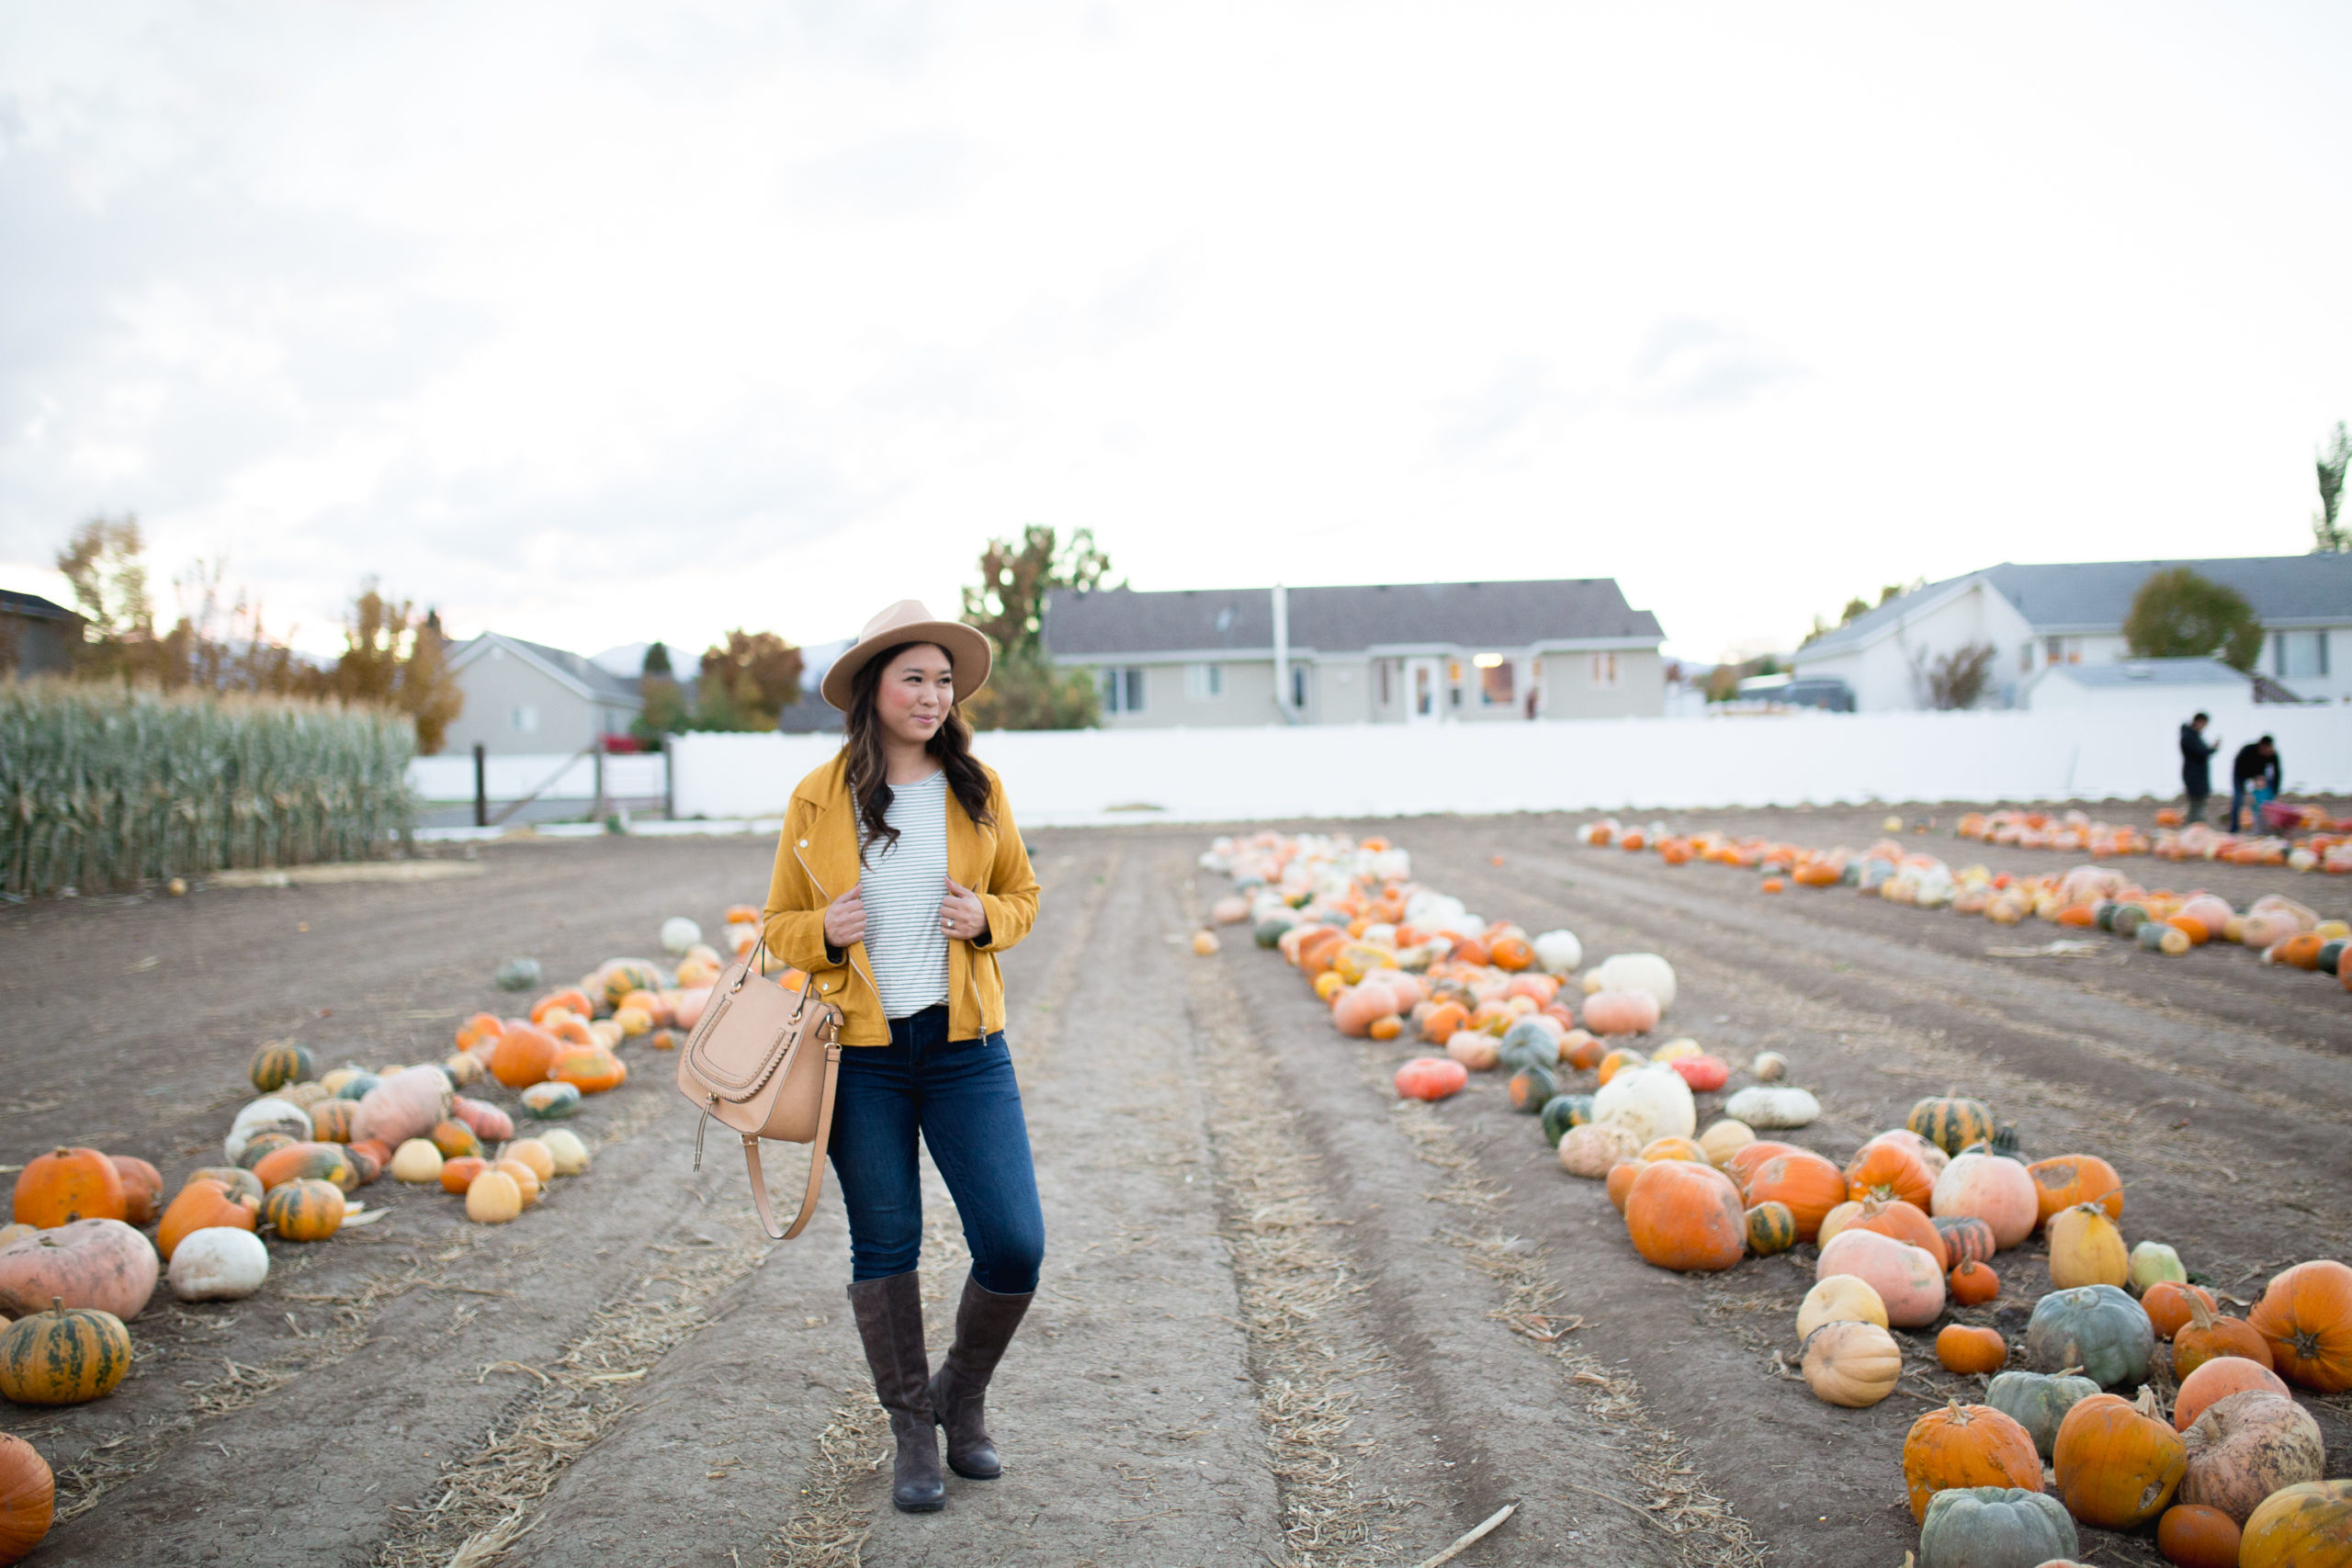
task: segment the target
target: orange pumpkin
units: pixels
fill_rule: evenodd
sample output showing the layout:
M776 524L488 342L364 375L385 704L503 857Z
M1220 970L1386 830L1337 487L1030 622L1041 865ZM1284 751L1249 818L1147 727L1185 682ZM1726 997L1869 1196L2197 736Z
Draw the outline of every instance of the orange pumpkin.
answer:
M463 1194L476 1177L487 1168L488 1161L474 1156L463 1156L444 1161L439 1177L440 1183L446 1192Z
M2062 1421L2052 1448L2059 1498L2075 1519L2099 1529L2121 1531L2134 1530L2158 1516L2170 1502L2186 1471L2186 1449L2181 1436L2156 1414L2154 1390L2143 1389L2137 1404L2108 1393L2092 1394L2075 1404Z
M2238 1522L2216 1507L2188 1503L2169 1507L2158 1522L2157 1547L2165 1560L2182 1568L2238 1568L2241 1533Z
M1402 1065L1395 1073L1394 1083L1400 1097L1430 1101L1447 1098L1459 1091L1467 1082L1468 1069L1459 1062L1444 1057L1416 1057Z
M1803 1152L1795 1145L1766 1140L1755 1140L1738 1147L1722 1162L1721 1168L1745 1189L1748 1178L1766 1162L1779 1156Z
M159 1170L148 1161L129 1156L108 1156L121 1181L125 1198L125 1221L136 1226L144 1226L155 1219L162 1208L163 1179Z
M479 1155L482 1152L480 1137L466 1122L451 1118L438 1122L424 1134L446 1158Z
M2274 1365L2269 1345L2250 1323L2211 1312L2193 1296L2188 1301L2191 1319L2173 1335L2171 1352L2175 1377L2185 1379L2208 1361L2220 1357L2241 1357L2268 1369Z
M1847 1195L1851 1201L1898 1200L1925 1213L1930 1201L1933 1180L1917 1154L1897 1143L1879 1142L1865 1146L1846 1168Z
M1450 955L1453 962L1481 967L1487 966L1490 962L1491 954L1487 943L1476 937L1465 937L1456 942Z
M2248 1321L2268 1344L2276 1370L2290 1382L2331 1394L2352 1388L2352 1268L2334 1259L2319 1259L2296 1265L2275 1277L2249 1315Z
M2352 1479L2297 1483L2267 1497L2247 1519L2241 1540L2239 1568L2328 1568L2352 1561Z
M1620 1161L1610 1168L1605 1180L1605 1190L1611 1203L1622 1215L1626 1210L1634 1184L1651 1163L1637 1156Z
M51 1467L33 1446L12 1435L0 1434L0 1564L15 1563L29 1554L48 1534L54 1517L54 1483Z
M1948 1272L1952 1265L1942 1236L1924 1212L1906 1201L1872 1200L1865 1202L1860 1215L1852 1221L1853 1227L1876 1232L1921 1248L1936 1260L1938 1272Z
M2190 1302L2199 1300L2209 1312L2219 1312L2219 1303L2210 1292L2199 1287L2171 1280L2161 1280L2148 1288L2142 1299L2143 1309L2147 1313L2157 1339L2167 1341L2190 1321Z
M603 1092L617 1087L627 1078L627 1068L616 1056L600 1046L572 1046L559 1051L547 1075L550 1081L568 1082L578 1088L583 1095Z
M495 1015L482 1012L473 1015L458 1027L455 1035L455 1043L458 1050L469 1053L478 1044L495 1040L503 1026Z
M273 1150L252 1168L266 1191L296 1179L327 1179L347 1193L358 1187L358 1168L342 1145L308 1140Z
M1952 1301L1959 1305L1976 1305L1996 1299L2000 1287L1996 1272L1984 1263L1965 1259L1948 1274L1948 1289Z
M29 1161L18 1175L14 1190L13 1221L49 1229L85 1218L126 1219L129 1206L119 1171L107 1156L96 1149L60 1146Z
M2097 1156L2069 1155L2032 1162L2025 1168L2034 1182L2039 1210L2038 1224L2046 1224L2052 1215L2064 1209L2085 1203L2098 1203L2105 1209L2109 1219L2120 1221L2124 1197L2122 1182L2111 1166Z
M1561 1058L1567 1066L1580 1071L1594 1069L1606 1054L1606 1049L1600 1041L1583 1029L1571 1027L1564 1036L1560 1043Z
M2220 1356L2207 1360L2181 1380L2174 1402L2173 1421L2176 1430L2186 1433L2203 1411L2221 1399L2249 1389L2260 1389L2283 1394L2290 1393L2288 1386L2270 1368L2241 1356Z
M315 1140L347 1144L351 1142L358 1107L358 1101L336 1098L318 1101L309 1107L313 1136Z
M1953 1323L1941 1329L1935 1343L1939 1362L1945 1370L1962 1375L1989 1374L1999 1371L2007 1361L2007 1344L1996 1329Z
M1750 1206L1766 1201L1779 1201L1788 1205L1797 1223L1799 1239L1810 1241L1816 1236L1822 1221L1838 1203L1846 1201L1846 1182L1842 1171L1827 1158L1803 1149L1763 1160L1743 1184L1744 1198ZM1758 1145L1751 1145L1740 1151L1741 1155Z
M534 1003L529 1014L529 1022L539 1025L548 1014L559 1009L564 1010L582 1019L593 1019L596 1012L595 1003L583 991L576 987L569 987L549 993Z
M1528 968L1535 962L1532 945L1525 938L1515 935L1506 935L1497 939L1491 945L1490 961L1497 967L1515 973Z
M296 1242L310 1242L328 1239L339 1229L346 1209L343 1190L331 1181L304 1178L285 1183L271 1190L264 1203L264 1217L281 1239Z
M1915 1422L1903 1445L1903 1467L1915 1522L1924 1520L1928 1504L1938 1491L1973 1486L2007 1487L2039 1493L2042 1483L2041 1465L2030 1435L2017 1420L1985 1404L1961 1405L1955 1399L1943 1410L1928 1412Z
M161 1220L155 1240L157 1251L167 1263L181 1240L196 1230L219 1226L253 1231L257 1230L260 1199L248 1194L232 1195L223 1185L208 1178L189 1181L168 1205Z
M534 1026L526 1024L508 1024L500 1035L490 1064L492 1074L509 1089L522 1089L546 1080L560 1045L553 1036Z
M1633 1180L1623 1212L1634 1247L1644 1259L1655 1266L1679 1271L1722 1271L1738 1263L1746 1252L1747 1219L1735 1184L1711 1166L1679 1157L1652 1160Z
M511 1158L503 1158L492 1163L491 1170L507 1176L515 1182L521 1194L523 1206L526 1209L538 1201L543 1194L543 1187L536 1170L524 1161Z

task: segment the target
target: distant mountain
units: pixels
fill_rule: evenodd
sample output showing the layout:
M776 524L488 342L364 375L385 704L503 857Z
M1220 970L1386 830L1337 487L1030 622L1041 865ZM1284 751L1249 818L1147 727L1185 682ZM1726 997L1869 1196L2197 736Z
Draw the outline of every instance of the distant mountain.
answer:
M621 645L590 656L590 661L612 674L625 678L636 678L641 674L644 656L652 644L647 641L638 641ZM679 660L673 649L673 671Z

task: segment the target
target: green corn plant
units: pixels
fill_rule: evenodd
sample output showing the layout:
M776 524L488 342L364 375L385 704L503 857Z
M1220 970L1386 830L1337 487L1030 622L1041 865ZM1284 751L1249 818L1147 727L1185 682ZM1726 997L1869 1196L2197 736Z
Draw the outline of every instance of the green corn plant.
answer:
M0 683L0 890L13 896L126 889L180 874L383 856L413 825L415 803L404 777L415 747L413 720L391 711L278 698L156 694L100 685L34 681Z

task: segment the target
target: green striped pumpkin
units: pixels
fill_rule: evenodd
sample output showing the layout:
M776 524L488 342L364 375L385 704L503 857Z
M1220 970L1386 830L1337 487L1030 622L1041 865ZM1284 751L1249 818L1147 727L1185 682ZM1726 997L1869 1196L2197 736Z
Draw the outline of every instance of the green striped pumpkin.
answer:
M1544 1105L1542 1111L1542 1126L1546 1142L1555 1147L1570 1128L1590 1122L1593 1118L1593 1098L1589 1095L1558 1095Z
M1906 1119L1907 1129L1943 1148L1947 1154L1956 1155L1971 1144L1990 1141L1996 1128L1990 1108L1981 1100L1958 1097L1931 1097L1917 1101Z
M310 1109L314 1140L347 1144L351 1141L358 1107L356 1101L338 1099L327 1099L316 1102Z
M1512 1110L1530 1114L1540 1114L1545 1105L1557 1096L1557 1088L1552 1074L1540 1066L1528 1064L1514 1073L1508 1084L1508 1095Z
M1787 1251L1797 1240L1797 1224L1792 1210L1785 1202L1768 1201L1746 1210L1746 1226L1748 1249L1758 1256L1769 1256Z
M272 1190L265 1201L261 1217L285 1240L301 1242L325 1240L340 1228L345 1207L343 1190L331 1180L302 1179L286 1182Z
M188 1183L200 1179L209 1179L219 1182L232 1199L242 1195L250 1195L257 1204L266 1194L258 1179L249 1169L237 1167L207 1167L195 1169L182 1182L182 1190Z
M651 964L640 960L621 960L610 964L604 973L604 999L608 1006L616 1007L630 992L638 990L658 991L669 987L671 979Z
M50 1311L28 1315L0 1333L0 1395L23 1404L61 1405L85 1403L109 1394L122 1381L131 1363L131 1341L123 1323L112 1314L94 1308L65 1309L60 1299Z
M254 1134L247 1142L236 1162L249 1172L265 1157L275 1150L291 1145L296 1140L284 1132L271 1130Z
M582 1100L579 1089L571 1083L550 1081L532 1085L523 1090L520 1097L527 1112L536 1119L557 1120L571 1117L580 1108Z
M1956 1269L1965 1261L1989 1264L1996 1249L1995 1236L1990 1225L1982 1219L1970 1216L1939 1216L1930 1222L1943 1240L1951 1269Z
M314 1065L310 1053L303 1047L288 1043L264 1044L254 1055L249 1068L251 1079L257 1090L266 1094L288 1085L308 1081L314 1076Z

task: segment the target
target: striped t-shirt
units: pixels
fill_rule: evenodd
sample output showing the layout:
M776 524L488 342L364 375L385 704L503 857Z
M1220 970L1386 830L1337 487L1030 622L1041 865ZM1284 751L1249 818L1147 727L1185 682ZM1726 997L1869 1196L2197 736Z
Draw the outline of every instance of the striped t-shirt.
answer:
M943 770L918 783L894 786L885 818L900 833L895 842L881 840L870 849L862 880L862 898L866 919L865 941L873 979L888 1018L904 1018L946 999L948 985L948 942L940 924L948 873L945 826L947 783Z

